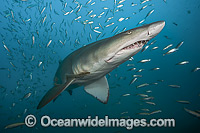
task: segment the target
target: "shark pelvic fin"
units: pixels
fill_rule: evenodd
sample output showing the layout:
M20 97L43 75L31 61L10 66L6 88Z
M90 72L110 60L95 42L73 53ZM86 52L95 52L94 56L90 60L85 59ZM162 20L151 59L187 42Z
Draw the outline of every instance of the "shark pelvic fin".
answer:
M75 79L76 78L68 78L67 82L63 84L54 86L54 87L49 90L42 99L37 107L37 109L39 109L43 107L47 104L52 100L55 98L69 86Z
M105 104L108 102L109 94L109 86L106 78L105 76L100 79L88 85L86 85L84 89L85 89L85 91L96 98L101 102Z

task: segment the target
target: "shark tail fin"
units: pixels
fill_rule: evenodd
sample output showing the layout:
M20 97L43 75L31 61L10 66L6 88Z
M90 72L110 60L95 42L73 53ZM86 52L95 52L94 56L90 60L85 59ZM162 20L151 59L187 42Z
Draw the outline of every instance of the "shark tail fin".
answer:
M50 89L45 95L40 102L37 107L37 109L40 109L50 102L52 100L55 98L69 86L75 79L76 78L70 78L70 79L68 78L67 82L65 84L57 85Z

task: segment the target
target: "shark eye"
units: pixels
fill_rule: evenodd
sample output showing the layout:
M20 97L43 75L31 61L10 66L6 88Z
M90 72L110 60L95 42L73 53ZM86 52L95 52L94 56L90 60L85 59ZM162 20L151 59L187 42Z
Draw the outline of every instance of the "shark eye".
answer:
M127 31L127 32L125 33L129 35L133 33L131 31Z

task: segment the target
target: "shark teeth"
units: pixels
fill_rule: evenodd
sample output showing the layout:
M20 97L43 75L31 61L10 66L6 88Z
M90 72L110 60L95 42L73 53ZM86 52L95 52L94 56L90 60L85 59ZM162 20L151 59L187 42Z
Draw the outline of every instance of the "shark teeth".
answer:
M142 41L138 41L123 48L120 50L125 50L132 49L136 47L141 47L146 44L147 44L149 40L140 40ZM106 61L107 62L108 62L113 59L114 56L111 57L111 58ZM119 52L119 51L118 50L118 52Z
M123 48L122 50L125 50L134 48L136 46L140 47L148 43L149 40L141 40L143 41L138 41L133 44L131 44Z

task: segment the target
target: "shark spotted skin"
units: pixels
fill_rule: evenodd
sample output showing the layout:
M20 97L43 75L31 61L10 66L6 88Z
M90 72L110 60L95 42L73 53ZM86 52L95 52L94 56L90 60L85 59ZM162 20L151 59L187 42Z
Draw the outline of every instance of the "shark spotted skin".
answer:
M106 77L106 75L118 66L139 52L147 42L153 38L161 32L165 25L165 21L158 21L153 23L139 27L123 32L112 37L101 40L87 45L73 52L64 59L60 64L55 75L54 80L54 85L45 95L40 102L37 108L38 109L42 108L52 100L58 96L62 91L67 90L71 90L80 86L84 86L84 90L91 95L103 103L107 103L109 96L109 86Z

